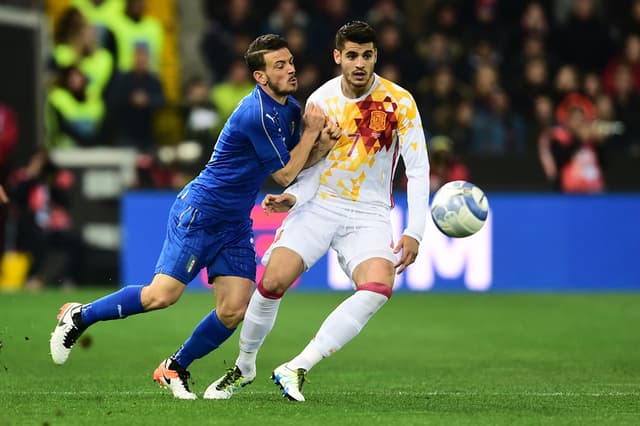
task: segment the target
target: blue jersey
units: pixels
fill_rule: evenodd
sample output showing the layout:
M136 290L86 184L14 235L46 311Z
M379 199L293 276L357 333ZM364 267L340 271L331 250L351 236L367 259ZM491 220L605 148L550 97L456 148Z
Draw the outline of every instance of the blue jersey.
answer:
M265 93L261 87L257 87L240 102L224 126L219 137L212 155L204 170L178 195L207 215L215 215L223 221L234 222L248 219L258 193L267 176L284 167L290 159L290 152L300 140L300 131L301 109L299 103L290 95L283 106Z

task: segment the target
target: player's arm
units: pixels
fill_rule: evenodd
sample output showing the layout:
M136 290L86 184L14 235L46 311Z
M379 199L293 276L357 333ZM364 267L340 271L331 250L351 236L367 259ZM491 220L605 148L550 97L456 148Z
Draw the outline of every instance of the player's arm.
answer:
M408 210L408 224L394 250L397 253L402 252L399 262L395 265L398 269L397 273L401 273L405 268L414 262L418 252L419 244L424 233L425 221L428 212L429 164L425 137L419 113L412 97L411 104L405 110L399 122L398 132L401 152L406 168L406 173L408 180L407 188Z
M324 115L320 107L315 104L308 104L303 117L305 128L300 138L299 142L290 153L289 161L280 169L272 173L272 178L279 184L285 187L291 184L306 164L310 154L324 126L325 122Z
M332 122L327 122L320 134L310 154L304 167L306 169L318 163L321 159L325 158L328 153L333 147L341 135L341 130L339 126Z
M262 208L267 215L274 212L285 212L297 207L311 200L315 195L319 186L320 180L320 176L322 169L321 163L317 163L309 168L302 170L293 184L286 188L284 192L280 194L267 194L262 201Z

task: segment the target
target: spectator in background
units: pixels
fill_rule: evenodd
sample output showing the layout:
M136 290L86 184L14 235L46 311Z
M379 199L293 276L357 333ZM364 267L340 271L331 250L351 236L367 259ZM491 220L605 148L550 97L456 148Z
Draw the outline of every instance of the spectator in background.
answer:
M631 67L625 64L620 64L617 68L614 77L612 98L615 110L616 117L623 123L625 130L624 136L612 149L625 153L629 153L635 156L640 155L640 94L633 87L633 77Z
M420 72L414 55L407 54L405 46L413 44L402 31L394 21L384 21L379 24L377 29L378 35L378 57L383 59L376 64L383 69L388 63L397 68L401 77L401 82L394 78L391 80L413 92L415 88L415 81L419 78Z
M56 23L54 39L53 61L56 69L62 68L77 64L79 68L88 79L87 96L107 97L106 92L114 74L113 58L110 52L97 44L94 30L78 9L72 7L65 10Z
M527 128L527 153L533 158L538 156L538 142L543 132L552 127L555 121L554 114L554 109L555 107L552 98L547 94L539 94L533 100L533 115L528 117Z
M591 70L601 71L604 67L612 49L612 44L608 32L608 28L597 14L593 0L575 0L568 21L559 30L557 41L560 55L564 61L586 71Z
M513 98L514 110L526 117L533 117L534 107L534 100L537 96L551 92L551 87L548 74L548 69L546 61L541 57L529 59L524 68L524 73L520 75L519 82L515 86L513 92Z
M468 76L474 76L477 70L482 67L491 67L497 69L501 68L502 60L501 53L490 39L486 38L479 38L473 41L471 52L467 56L469 70L467 72Z
M307 31L310 24L310 20L309 16L305 10L301 8L297 0L278 0L275 8L269 15L267 19L266 25L263 31L265 33L284 34L288 28L295 26Z
M399 67L394 63L390 62L386 62L376 67L378 68L377 74L382 77L404 87L403 75Z
M632 84L634 91L640 91L640 34L628 34L624 40L624 46L621 52L609 61L604 71L603 80L604 90L611 95L614 91L614 81L617 70L621 65L625 65L630 68L632 76Z
M526 145L526 125L520 116L512 112L510 108L510 100L508 95L503 89L496 89L489 95L489 105L480 104L476 107L472 125L471 146L472 152L483 155L501 156L506 155L520 155L525 153Z
M460 68L461 52L456 51L456 47L444 33L438 32L434 32L428 34L417 42L416 49L421 72L428 76L437 69L443 66L449 66L457 76L463 73L458 69Z
M135 58L132 71L123 73L117 80L112 103L116 116L118 132L118 145L135 147L141 153L147 153L155 151L155 143L153 131L153 121L155 112L165 105L165 97L160 80L150 69L150 59L147 45L143 43L134 50Z
M210 95L211 100L220 115L221 122L225 122L236 107L239 101L253 90L254 86L250 78L246 65L242 59L239 57L230 64L226 80L214 85L211 90Z
M603 93L603 89L602 80L597 72L590 71L585 73L583 77L582 86L582 93L586 94L593 102Z
M456 180L469 180L469 170L461 160L452 151L453 145L453 141L447 136L438 135L431 138L429 142L430 176L430 192L434 193L445 183Z
M296 25L288 27L284 35L289 45L289 49L294 56L297 70L313 64L317 61L312 52L309 48L307 35L302 27L294 26ZM326 70L327 66L322 68Z
M470 38L466 42L469 46L480 40L485 41L491 45L494 50L501 51L504 46L504 39L506 35L500 29L501 26L498 20L498 0L474 0L471 4L472 10L471 27L468 35Z
M463 28L460 22L459 15L459 3L449 0L444 0L437 3L429 17L430 17L428 27L447 36L451 42L451 43L456 45L455 49L461 51L462 49L462 42L459 38L463 32Z
M402 10L398 6L396 1L392 0L376 0L372 7L367 14L366 21L379 32L381 24L391 23L400 28L405 28L406 24L406 18Z
M162 57L164 38L162 25L158 20L145 14L145 0L126 0L125 14L111 22L111 28L113 32L116 44L116 59L117 69L122 72L129 72L136 66L137 54L142 46L146 51L148 56L149 70L154 74L159 74Z
M82 264L81 240L73 233L71 224L69 191L73 184L74 178L70 171L60 169L54 165L44 151L39 151L32 156L27 166L16 171L12 178L11 191L12 205L15 210L16 224L16 250L29 253L32 260L27 285L30 290L38 290L45 284L61 283L63 287L68 288L78 281L77 276Z
M620 29L623 37L632 33L635 34L640 34L640 0L632 0L630 3L621 20ZM611 6L619 2L613 2Z
M442 66L435 71L425 91L418 94L417 98L419 107L423 113L430 130L434 134L450 134L451 130L455 127L456 115L456 110L463 97L458 83L450 67L446 66Z
M314 51L331 51L334 47L334 31L346 22L352 21L355 17L351 15L350 0L326 0L315 2L316 10L312 16L314 17L313 26L313 33L308 42ZM329 65L327 68L333 68L333 62L326 58L325 62Z
M580 83L580 78L577 69L573 66L569 64L565 64L560 67L556 73L553 85L553 92L554 102L558 103L565 99L568 94L580 91L581 88Z
M197 140L209 151L211 151L216 138L215 130L220 122L220 118L218 113L209 98L209 89L205 80L201 77L197 76L190 79L185 87L183 108L185 125L185 139L190 140Z
M471 150L473 127L474 109L473 102L469 99L463 99L457 106L455 113L455 119L453 128L450 130L449 135L453 141L454 151L467 153Z
M99 45L109 50L114 57L116 53L114 36L110 28L113 21L117 20L124 14L125 6L125 0L72 0L71 4L81 12L94 28Z
M230 0L225 4L221 2L202 2L208 19L207 26L201 42L201 49L205 60L212 74L212 81L221 81L227 73L229 66L235 57L241 54L249 43L257 34L261 26L261 22L258 18L257 4L250 0ZM238 40L247 41L239 51L237 46Z
M541 59L545 61L547 70L550 76L558 67L558 61L551 49L548 49L543 38L534 35L530 35L523 38L518 50L507 56L504 64L503 73L506 78L505 83L506 87L517 87L522 77L525 73L525 68L530 61L536 59Z
M184 102L181 108L185 124L184 131L184 139L188 141L196 141L202 148L198 169L201 169L205 163L208 156L212 151L218 135L216 129L218 129L221 122L220 117L215 107L209 98L209 90L205 80L200 77L194 77L189 80L185 89Z
M539 157L546 176L556 189L566 193L595 193L604 191L605 184L602 163L602 143L605 139L604 135L595 131L592 125L596 117L596 110L590 99L583 95L576 93L572 93L567 96L558 107L556 113L559 125L551 128L542 134L539 143Z
M101 143L101 134L105 110L105 106L101 98L87 95L87 79L77 66L70 66L62 69L57 73L56 82L48 92L46 111L47 137L46 144L51 149L81 146L91 146Z

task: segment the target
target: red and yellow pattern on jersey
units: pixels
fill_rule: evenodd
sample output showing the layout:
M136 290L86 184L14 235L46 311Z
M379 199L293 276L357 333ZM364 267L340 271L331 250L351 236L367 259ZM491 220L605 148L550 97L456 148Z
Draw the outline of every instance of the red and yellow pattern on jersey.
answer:
M391 187L399 153L407 164L424 165L428 166L424 134L420 117L414 100L410 93L392 82L375 75L375 80L370 90L360 98L355 99L345 98L340 87L342 77L337 77L327 82L313 93L307 101L316 103L322 107L329 120L338 123L342 130L342 135L321 166L319 194L323 199L334 198L380 204L391 205Z

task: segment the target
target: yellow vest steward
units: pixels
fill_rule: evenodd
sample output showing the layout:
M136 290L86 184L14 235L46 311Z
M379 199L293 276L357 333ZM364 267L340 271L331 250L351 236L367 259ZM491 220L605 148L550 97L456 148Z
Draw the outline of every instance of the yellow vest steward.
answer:
M101 96L103 91L109 80L113 72L113 58L108 50L101 48L96 49L91 55L83 57L78 61L78 56L75 50L66 44L58 44L54 50L54 58L58 67L66 67L78 63L80 69L88 79L88 84L87 91L90 96Z
M109 0L103 1L100 5L96 6L91 0L73 0L72 5L76 7L85 17L93 25L101 27L109 27L111 22L124 14L125 6L125 0Z
M51 90L48 95L48 101L50 106L54 108L73 126L87 132L95 132L100 124L104 116L105 110L102 100L93 96L87 96L87 99L83 102L78 101L70 92L62 88L56 87ZM70 147L78 144L71 137L60 132L55 121L55 117L52 110L47 118L48 124L48 138L47 145L51 148Z
M160 66L163 42L163 30L159 21L151 17L145 17L138 23L125 16L113 21L112 28L116 41L118 61L118 69L123 72L129 71L133 68L136 46L141 45L147 47L149 54L149 66L151 71L157 74L160 72Z

